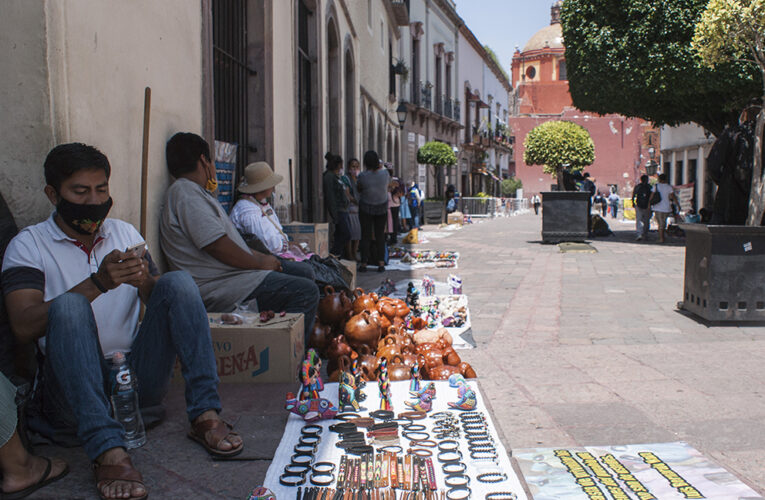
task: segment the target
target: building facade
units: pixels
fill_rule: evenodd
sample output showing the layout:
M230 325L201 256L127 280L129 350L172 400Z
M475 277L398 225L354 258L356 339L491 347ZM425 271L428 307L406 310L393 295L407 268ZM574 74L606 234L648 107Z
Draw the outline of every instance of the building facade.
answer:
M427 196L445 196L435 192L435 172L427 166L417 164L417 150L428 141L441 141L457 149L460 142L460 110L457 80L459 60L457 51L460 25L462 21L457 14L453 0L409 0L409 30L403 30L400 43L401 60L406 76L400 80L399 98L405 105L407 113L403 128L402 154L400 167L395 170L405 183L416 181ZM446 177L451 180L448 171Z
M513 147L510 141L511 136L508 124L509 110L510 83L498 64L481 44L469 28L464 24L460 27L459 48L460 65L459 70L459 80L463 96L460 103L462 120L464 128L461 135L461 153L458 158L459 178L459 190L466 196L471 196L481 192L499 196L501 193L499 183L510 175L510 164L512 157Z
M708 177L706 160L715 141L715 137L696 124L690 123L673 127L665 126L661 128L661 151L660 164L663 172L667 174L670 183L676 186L694 183L694 208L698 210L705 207L711 209L714 203L716 185Z
M529 195L555 188L556 181L542 171L542 166L526 166L523 159L525 137L536 126L551 120L564 120L576 123L587 129L595 144L595 162L586 169L595 181L599 191L606 192L611 189L616 189L622 197L630 197L635 184L645 171L645 164L649 159L649 149L654 147L654 153L659 150L657 130L643 120L615 115L599 115L580 111L573 107L568 87L564 42L560 22L560 9L563 1L558 1L551 7L551 23L537 32L521 50L516 50L512 61L513 101L513 115L509 121L515 138L514 161L511 170L523 183L525 193Z

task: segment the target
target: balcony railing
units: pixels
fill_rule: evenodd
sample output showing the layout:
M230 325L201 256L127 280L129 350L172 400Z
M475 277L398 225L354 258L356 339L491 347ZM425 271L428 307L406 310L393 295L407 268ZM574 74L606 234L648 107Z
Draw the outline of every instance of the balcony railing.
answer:
M442 96L443 104L443 115L448 118L453 119L453 99L451 99L446 96Z
M430 110L433 110L432 103L432 84L429 82L421 83L421 101L419 105Z
M460 101L456 99L454 99L453 104L453 118L455 121L460 122L461 109L460 106Z

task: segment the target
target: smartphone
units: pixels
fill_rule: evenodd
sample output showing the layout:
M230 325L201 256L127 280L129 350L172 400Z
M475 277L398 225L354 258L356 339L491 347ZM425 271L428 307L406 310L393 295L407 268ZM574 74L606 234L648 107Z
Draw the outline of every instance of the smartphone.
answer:
M146 245L145 241L140 243L129 247L125 250L126 255L131 253L140 258L144 256Z

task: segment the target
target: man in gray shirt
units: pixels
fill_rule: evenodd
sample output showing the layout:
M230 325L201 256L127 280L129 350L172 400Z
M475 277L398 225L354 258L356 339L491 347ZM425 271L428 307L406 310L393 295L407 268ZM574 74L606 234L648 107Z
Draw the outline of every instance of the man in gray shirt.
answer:
M169 188L160 223L161 246L171 268L189 272L199 288L207 310L217 312L230 312L238 305L256 298L259 310L285 311L304 314L306 339L313 326L319 298L318 288L310 279L283 274L277 257L260 253L249 248L218 201L211 193L217 188L215 166L211 160L209 145L198 135L190 133L177 133L167 142L166 153L168 169L176 180Z

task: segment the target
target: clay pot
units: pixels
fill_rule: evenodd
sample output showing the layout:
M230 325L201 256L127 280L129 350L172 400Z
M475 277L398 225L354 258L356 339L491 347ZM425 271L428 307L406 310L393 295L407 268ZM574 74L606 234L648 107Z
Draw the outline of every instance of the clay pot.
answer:
M308 343L308 347L316 349L320 356L325 358L328 356L327 351L332 338L331 334L332 330L330 326L322 324L318 319L314 324L314 326L309 335Z
M477 378L477 374L470 364L463 362L459 366L460 373L467 379Z
M377 380L377 370L379 366L379 359L375 356L367 345L362 345L358 352L359 357L359 361L365 380L372 381Z
M427 327L427 323L423 318L419 317L416 317L412 319L411 324L412 329L416 332L423 329Z
M411 368L403 363L403 359L400 355L396 355L389 362L388 368L389 380L392 381L409 380L411 377Z
M328 374L329 372L328 380L331 382L339 382L339 377L341 372L350 370L351 362L348 356L343 355L337 359L335 364L337 365L334 370L330 371L328 366Z
M380 327L372 318L369 312L363 311L364 312L351 317L346 323L344 330L348 343L354 350L358 351L361 345L365 345L369 346L370 352L374 352L381 335L381 331Z
M327 368L328 373L332 373L338 366L338 359L343 356L350 356L352 351L351 347L348 345L346 337L343 335L339 335L330 341L329 345L327 348L327 354L329 361Z
M369 311L370 318L380 326L381 332L387 332L392 325L392 322L386 316L381 313L376 309Z
M360 314L362 311L367 310L371 311L376 309L376 304L378 300L378 296L374 293L368 294L364 294L364 290L360 288L356 288L353 293L354 297L352 308L353 314Z
M413 352L407 352L402 349L401 357L403 358L403 363L409 367L413 367L417 364L418 360L418 355Z
M443 350L443 358L444 364L452 366L458 366L462 362L460 357L452 347L448 346L447 348Z
M447 365L440 365L430 368L426 368L427 380L447 380L451 375L461 373L458 367L451 366Z
M397 341L397 337L394 335L388 335L380 342L383 343L382 347L379 347L377 351L377 358L386 358L390 364L393 357L401 355L401 349Z
M418 360L421 366L427 369L442 365L444 364L443 359L443 354L441 350L435 349L430 349L422 352L418 354Z
M325 297L320 300L318 306L318 315L320 320L323 324L331 326L340 330L351 315L352 307L350 299L343 292L335 292L332 286L328 285L324 287Z

